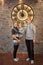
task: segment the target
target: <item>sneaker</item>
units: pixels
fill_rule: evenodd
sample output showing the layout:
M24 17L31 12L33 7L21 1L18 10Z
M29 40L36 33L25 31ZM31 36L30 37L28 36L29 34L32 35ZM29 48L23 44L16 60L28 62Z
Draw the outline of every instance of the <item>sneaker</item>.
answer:
M31 60L31 64L34 64L34 60Z
M29 61L30 59L31 58L27 58L26 61Z
M19 61L19 58L15 58L13 59L15 62Z

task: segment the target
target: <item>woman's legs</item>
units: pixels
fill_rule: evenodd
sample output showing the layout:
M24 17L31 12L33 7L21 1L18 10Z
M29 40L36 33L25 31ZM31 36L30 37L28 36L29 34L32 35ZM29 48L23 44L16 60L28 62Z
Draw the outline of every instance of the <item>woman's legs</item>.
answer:
M19 45L14 45L13 57L16 58L16 56Z

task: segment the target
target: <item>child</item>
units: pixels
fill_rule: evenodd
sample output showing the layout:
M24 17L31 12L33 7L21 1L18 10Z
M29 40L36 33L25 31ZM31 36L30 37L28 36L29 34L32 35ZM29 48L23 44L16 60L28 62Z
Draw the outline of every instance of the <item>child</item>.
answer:
M31 60L31 64L35 63L34 62L34 44L32 43L35 43L36 33L36 27L32 24L30 19L29 18L26 22L27 24L25 32L25 38L27 49L28 54L28 58L25 60L27 61Z

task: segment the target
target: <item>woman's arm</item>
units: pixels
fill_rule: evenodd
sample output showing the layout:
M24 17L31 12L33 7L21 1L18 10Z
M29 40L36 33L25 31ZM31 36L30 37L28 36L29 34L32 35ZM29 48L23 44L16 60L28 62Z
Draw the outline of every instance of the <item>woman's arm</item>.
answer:
M13 34L12 36L13 40L14 38L17 42L18 43L21 41L16 37L17 36Z

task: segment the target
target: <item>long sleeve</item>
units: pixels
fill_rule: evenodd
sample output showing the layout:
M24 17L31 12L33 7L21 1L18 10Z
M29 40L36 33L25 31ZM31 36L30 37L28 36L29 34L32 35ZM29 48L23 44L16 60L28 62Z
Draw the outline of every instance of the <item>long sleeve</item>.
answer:
M33 32L34 36L33 38L35 41L36 37L36 27L37 26L33 25Z

